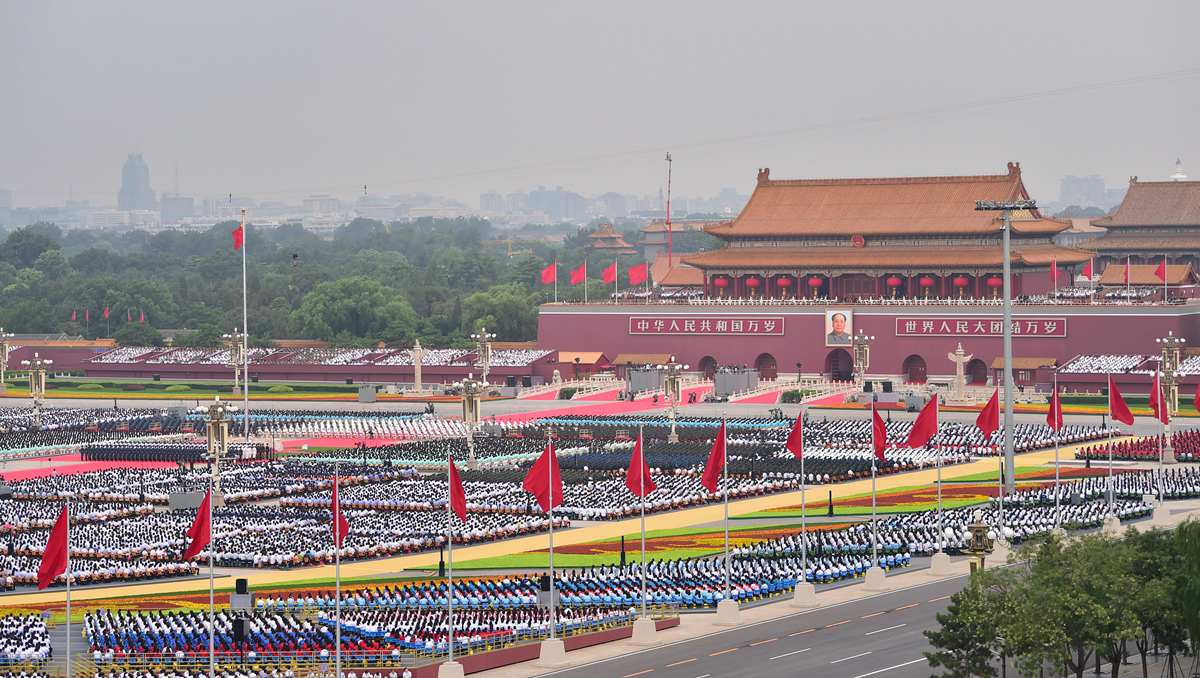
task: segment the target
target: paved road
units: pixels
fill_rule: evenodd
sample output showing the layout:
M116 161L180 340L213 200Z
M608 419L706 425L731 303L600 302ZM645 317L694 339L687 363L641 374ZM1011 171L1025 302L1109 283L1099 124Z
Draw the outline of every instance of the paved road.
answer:
M827 678L910 678L929 676L930 670L921 653L930 648L921 631L937 626L935 615L945 609L949 596L961 588L966 580L965 576L931 583L834 606L733 629L584 666L543 674L566 678L636 678L718 678L728 676L743 678L791 678L800 674Z

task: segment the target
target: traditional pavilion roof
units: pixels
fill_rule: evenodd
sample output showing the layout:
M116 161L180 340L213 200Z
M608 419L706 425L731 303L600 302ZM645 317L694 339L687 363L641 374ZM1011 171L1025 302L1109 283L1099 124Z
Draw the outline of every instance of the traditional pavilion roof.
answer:
M635 252L634 248L628 243L620 233L616 232L612 224L601 224L593 232L588 234L590 248L604 250L619 250L627 252Z
M1136 176L1131 178L1130 185L1122 202L1112 215L1092 221L1097 226L1113 229L1164 226L1177 227L1200 227L1200 181L1174 181L1140 182Z
M1132 251L1161 253L1165 251L1185 251L1190 252L1200 250L1200 243L1195 236L1186 234L1170 234L1164 233L1156 235L1125 235L1121 233L1111 233L1099 237L1082 241L1077 243L1079 247L1099 253L1107 253Z
M707 227L707 232L726 239L771 237L844 236L945 235L995 234L1001 231L997 213L975 210L976 200L1005 201L1030 197L1022 181L1019 163L1008 163L1006 174L988 175L880 178L779 180L770 178L769 169L759 170L756 189L742 212L731 222ZM1042 218L1036 211L1025 215L1014 215L1014 233L1053 234L1069 228L1068 222Z
M1154 274L1159 264L1133 264L1129 266L1130 272L1129 284L1139 286L1161 286L1165 282ZM1166 268L1166 284L1175 285L1194 284L1198 278L1189 264L1168 264ZM1122 286L1126 284L1124 277L1125 264L1119 262L1109 263L1098 282L1102 285Z
M685 264L682 260L685 255L675 254L669 266L666 254L659 254L649 267L651 280L659 286L674 287L704 286L704 276L702 271L692 266Z
M913 268L939 268L954 267L971 268L1002 267L1002 249L998 246L917 247L864 247L860 248L802 247L731 247L683 256L683 262L700 269L762 269L766 268L819 269L854 268L889 270ZM1012 251L1013 266L1048 266L1053 259L1059 265L1081 264L1091 257L1091 252L1053 245L1013 246Z

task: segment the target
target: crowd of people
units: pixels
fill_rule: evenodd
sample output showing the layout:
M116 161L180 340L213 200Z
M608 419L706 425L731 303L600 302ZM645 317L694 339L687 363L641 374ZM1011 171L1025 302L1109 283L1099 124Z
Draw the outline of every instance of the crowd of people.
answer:
M1163 436L1145 436L1136 438L1113 441L1082 447L1075 454L1075 459L1093 461L1107 461L1110 457L1116 461L1137 461L1145 462L1158 461L1163 450ZM1190 429L1171 432L1171 445L1176 460L1185 462L1200 461L1200 429Z
M23 452L42 448L75 447L98 442L126 439L139 436L155 436L179 434L183 421L162 410L142 408L41 408L39 417L31 407L0 408L0 457L18 451Z

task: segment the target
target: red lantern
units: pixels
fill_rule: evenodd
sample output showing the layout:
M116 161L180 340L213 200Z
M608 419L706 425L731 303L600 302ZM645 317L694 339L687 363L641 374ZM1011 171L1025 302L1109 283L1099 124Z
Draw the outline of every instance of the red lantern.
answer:
M822 286L823 282L822 278L815 276L808 278L808 285L813 288L817 288Z
M776 280L777 286L784 289L789 288L792 284L792 279L788 277L781 277Z
M745 282L746 286L752 289L759 287L762 282L760 278L756 277L748 277Z
M987 279L986 284L989 287L994 288L998 288L1003 286L1003 280L998 277L992 277Z
M891 276L886 279L887 286L893 288L900 287L903 283L902 279L896 276Z
M716 277L712 280L713 286L720 288L726 288L729 284L729 279L725 277Z
M957 287L967 287L969 284L969 279L964 276L958 276L953 279L953 284Z
M935 280L931 277L926 276L919 279L919 285L926 288L934 286Z

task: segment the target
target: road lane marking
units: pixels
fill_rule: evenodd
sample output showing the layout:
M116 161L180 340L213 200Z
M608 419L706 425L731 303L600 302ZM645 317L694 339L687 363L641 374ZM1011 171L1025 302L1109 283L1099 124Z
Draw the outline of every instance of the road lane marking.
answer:
M861 617L861 619L867 619L882 615L888 613L886 611L879 612L868 614Z
M787 657L809 651L812 648L803 649L786 653L769 658L771 661Z
M844 624L849 623L850 620L843 620L841 621L835 622L827 625L822 628L826 629L834 627Z
M696 678L711 678L711 674L702 674L701 676L697 676Z
M666 665L667 668L675 667L678 666L697 661L699 658L691 658L679 661Z
M865 652L848 657L832 661L829 663L834 664L854 659L868 655L872 653L871 651Z
M908 624L903 623L880 629L865 633L864 635L868 636L900 628L905 626Z
M769 643L774 642L778 640L777 636L776 638L772 638L755 642L748 645L752 647Z
M622 678L632 678L643 675L648 673L653 672L653 668L629 674L627 674Z
M921 662L928 661L924 658L914 660L893 666L862 674L853 678L864 678L888 671L904 667Z
M724 650L708 654L710 657L714 657L733 652L735 652L739 649L735 647L736 648L731 648Z
M927 602L937 602L942 600L946 600L952 597L950 596L952 595L944 595L946 596L942 596L935 598L931 599Z
M913 608L919 605L919 603L913 603L907 605L896 608L895 609L896 611Z
M787 637L793 637L802 635L810 633L817 629L810 628L802 631L792 633Z

